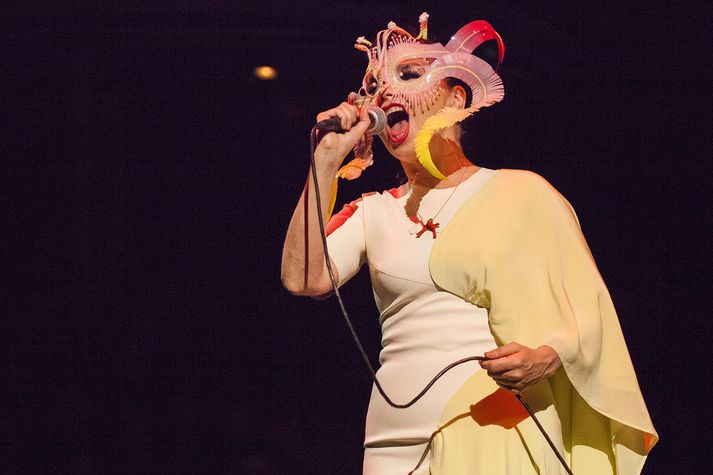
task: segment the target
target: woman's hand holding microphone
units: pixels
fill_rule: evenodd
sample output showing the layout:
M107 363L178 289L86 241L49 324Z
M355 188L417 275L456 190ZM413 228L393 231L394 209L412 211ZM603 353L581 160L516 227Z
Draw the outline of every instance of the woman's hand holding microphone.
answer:
M368 129L370 125L370 121L367 108L363 107L360 109L353 105L343 101L340 105L335 108L319 113L316 118L318 122L335 117L339 118L341 128L347 132L341 133L328 133L323 136L315 151L315 160L317 164L323 163L338 167Z

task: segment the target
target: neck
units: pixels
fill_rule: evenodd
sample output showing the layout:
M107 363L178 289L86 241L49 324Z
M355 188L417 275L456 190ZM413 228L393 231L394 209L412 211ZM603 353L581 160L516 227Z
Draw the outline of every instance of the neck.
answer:
M451 140L442 138L436 134L431 140L429 147L433 161L436 166L447 179L441 180L430 174L417 160L402 162L402 166L412 188L425 188L424 194L429 189L438 189L454 187L462 180L473 174L480 168L471 163L464 154L459 144Z
M445 180L439 180L431 175L421 166L407 167L404 163L404 169L409 179L410 193L405 203L404 208L407 216L412 217L416 217L422 200L427 193L434 189L454 188L454 193L458 185L478 171L481 167L474 165L463 156L463 160L449 168L450 173L447 174ZM443 172L445 172L444 168L438 167Z

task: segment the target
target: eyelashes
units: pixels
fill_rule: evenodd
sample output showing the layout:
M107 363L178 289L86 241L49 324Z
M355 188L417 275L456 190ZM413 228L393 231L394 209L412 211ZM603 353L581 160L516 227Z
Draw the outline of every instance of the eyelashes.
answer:
M379 85L377 80L373 73L370 72L364 79L363 84L363 88L368 95L375 95L379 88Z
M397 73L401 81L409 81L417 79L423 76L426 72L427 67L420 63L404 63L397 66ZM371 70L367 72L364 78L360 89L359 94L367 96L372 96L376 94L382 84L386 84L382 81L380 84L376 71Z
M420 78L424 73L424 68L420 66L416 65L405 65L399 68L399 76L402 80L406 81Z

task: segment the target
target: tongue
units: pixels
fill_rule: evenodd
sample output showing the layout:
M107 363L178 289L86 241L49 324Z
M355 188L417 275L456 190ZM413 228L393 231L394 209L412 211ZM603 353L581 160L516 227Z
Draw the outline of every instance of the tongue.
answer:
M404 120L403 120L391 126L390 128L393 134L397 135L403 133L408 126L408 121Z

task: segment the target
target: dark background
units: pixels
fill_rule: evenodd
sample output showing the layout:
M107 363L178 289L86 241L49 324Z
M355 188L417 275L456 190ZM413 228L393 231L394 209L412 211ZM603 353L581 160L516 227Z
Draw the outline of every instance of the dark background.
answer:
M651 415L662 439L649 458L644 474L703 473L708 464L710 435L702 429L711 415L702 397L710 388L710 196L710 154L703 137L710 133L710 69L704 62L711 23L710 7L566 2L379 2L316 2L100 2L2 7L2 119L4 241L0 447L0 472L360 474L362 431L370 384L333 299L320 302L290 296L279 283L280 244L307 172L308 132L317 113L334 106L357 88L367 60L351 46L358 35L371 37L391 19L415 32L420 12L431 13L430 30L442 42L471 19L488 19L503 36L508 50L500 73L506 86L506 100L474 118L468 154L478 164L492 168L527 168L543 175L572 202L614 300ZM344 288L345 298L374 362L379 351L379 327L365 273ZM340 202L394 185L398 168L379 143L375 148L376 162L359 182L341 187ZM256 80L251 69L260 63L276 66L280 76L272 83Z

